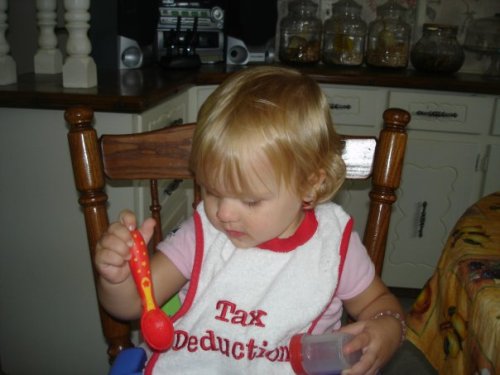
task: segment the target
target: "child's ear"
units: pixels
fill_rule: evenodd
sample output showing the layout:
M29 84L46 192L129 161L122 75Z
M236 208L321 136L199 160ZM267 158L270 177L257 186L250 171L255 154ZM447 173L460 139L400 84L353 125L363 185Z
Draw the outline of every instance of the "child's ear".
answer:
M324 182L326 177L326 173L322 168L318 172L313 174L309 176L308 181L310 187L304 194L302 198L303 202L303 206L306 210L314 207L316 203L319 189L320 190L321 186Z
M326 173L324 169L320 169L318 172L309 176L308 180L313 190L313 191L317 192L320 188L321 186L324 182L326 178Z

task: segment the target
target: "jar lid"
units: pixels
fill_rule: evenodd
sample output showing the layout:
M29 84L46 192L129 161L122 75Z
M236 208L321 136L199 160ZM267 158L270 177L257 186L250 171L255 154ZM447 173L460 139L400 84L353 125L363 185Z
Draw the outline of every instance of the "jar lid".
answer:
M316 12L318 8L318 4L311 0L294 0L296 1L291 1L288 6L289 10L298 11L305 11Z
M332 13L345 13L343 14L359 13L361 12L362 6L357 3L353 0L339 0L339 1L333 4L332 5Z
M423 29L432 31L441 30L458 31L458 26L454 25L447 24L429 23L424 23L423 25Z
M403 14L406 12L406 8L401 5L396 1L398 0L388 0L387 2L377 7L377 14L382 15L396 15L398 16Z
M450 37L456 37L458 32L458 26L454 25L446 24L428 23L424 23L422 27L422 29L424 33L428 32L433 33L440 35L444 35Z

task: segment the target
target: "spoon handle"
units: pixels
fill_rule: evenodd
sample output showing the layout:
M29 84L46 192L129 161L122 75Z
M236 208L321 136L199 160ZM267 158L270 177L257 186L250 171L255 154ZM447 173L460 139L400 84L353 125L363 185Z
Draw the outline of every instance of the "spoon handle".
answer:
M135 283L142 301L144 313L146 312L159 308L154 297L148 253L148 251L144 240L141 234L138 230L133 230L131 233L133 240L133 246L130 248L131 256L129 263Z

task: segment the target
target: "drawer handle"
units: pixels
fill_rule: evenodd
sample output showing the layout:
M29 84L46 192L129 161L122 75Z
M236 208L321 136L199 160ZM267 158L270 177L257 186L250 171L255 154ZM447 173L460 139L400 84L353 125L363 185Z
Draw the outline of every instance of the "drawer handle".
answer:
M420 205L421 207L420 216L419 214L418 231L418 237L421 238L423 237L423 232L425 224L426 218L426 210L428 205L427 201L423 201Z
M168 126L180 125L184 123L184 120L182 118L178 118L176 119L171 121Z
M416 112L417 117L418 116L422 116L440 118L458 118L458 113L439 111L420 111L420 110Z
M169 196L171 196L173 193L179 186L182 182L182 180L180 179L175 179L167 185L168 186L164 189L164 193Z
M333 103L329 104L330 109L337 110L349 110L353 107L349 104L338 104Z

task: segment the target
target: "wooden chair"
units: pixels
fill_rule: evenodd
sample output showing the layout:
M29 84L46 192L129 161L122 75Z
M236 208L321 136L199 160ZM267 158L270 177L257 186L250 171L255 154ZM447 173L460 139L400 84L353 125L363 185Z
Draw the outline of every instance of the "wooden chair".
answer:
M140 134L104 135L99 139L93 126L93 111L85 107L69 108L65 113L65 118L70 126L68 137L76 187L80 194L79 202L84 214L90 252L93 259L96 243L108 226L109 222L107 211L108 198L105 192L106 180L150 180L152 216L160 223L160 207L157 189L157 181L161 179L188 179L192 178L188 168L188 158L191 147L191 138L195 124L178 125ZM377 140L373 137L351 137L345 136L346 148L343 156L348 168L348 178L356 179L372 177L372 186L370 194L370 206L363 241L376 266L377 274L381 274L385 251L392 205L396 200L395 190L399 187L407 139L406 128L411 116L405 111L400 109L387 109L383 115L384 126ZM101 308L100 313L104 335L108 343L108 354L111 360L124 348L132 346L130 339L130 327L128 323L114 319ZM157 225L153 241L155 245L162 239L161 225ZM199 197L193 199L198 202Z

